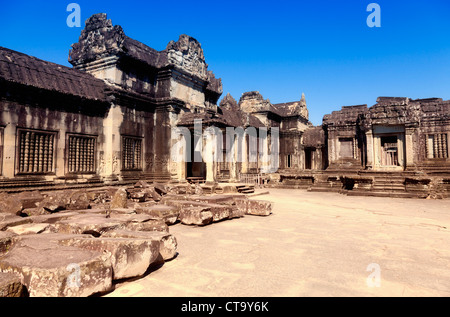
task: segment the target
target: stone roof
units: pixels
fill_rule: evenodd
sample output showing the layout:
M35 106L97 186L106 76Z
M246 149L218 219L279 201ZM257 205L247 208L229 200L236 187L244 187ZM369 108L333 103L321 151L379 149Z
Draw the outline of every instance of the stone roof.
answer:
M325 134L323 129L321 125L317 127L310 127L305 130L303 134L303 145L305 146L309 146L314 147L325 144Z
M158 51L144 44L125 35L124 31L120 25L113 25L111 21L104 12L93 15L86 20L85 27L82 31L77 43L72 44L72 48L69 54L69 62L76 67L82 68L86 64L109 57L128 58L138 61L156 69L160 69L167 66L175 67L182 70L207 82L207 89L220 94L222 93L222 84L220 79L215 78L214 74L208 69L200 43L194 38L184 34L180 35L178 41L170 41L164 50Z
M105 100L105 96L104 91L106 86L104 82L87 73L46 61L18 52L6 48L0 47L0 78L6 81L65 94L75 95L81 97L94 100Z
M323 116L323 123L329 125L333 124L334 125L340 125L355 124L359 116L364 114L368 112L368 109L366 104L363 105L345 106L344 105L340 111L334 111L330 114Z
M232 127L241 127L245 128L249 126L257 128L265 126L256 116L244 112L240 109L235 99L228 93L222 100L218 109L218 112L213 114L204 112L200 113L184 113L177 124L181 126L189 125L193 125L195 119L201 119L203 124L220 124Z

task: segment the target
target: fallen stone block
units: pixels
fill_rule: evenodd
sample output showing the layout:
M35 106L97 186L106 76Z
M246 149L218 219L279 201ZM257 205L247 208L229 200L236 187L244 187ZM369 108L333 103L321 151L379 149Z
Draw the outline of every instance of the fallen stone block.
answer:
M131 189L127 189L127 192L128 196L132 201L137 202L143 202L145 201L147 197L147 193L142 190L143 189L137 188L133 188Z
M231 219L234 218L239 218L244 217L245 213L246 212L240 209L235 205L233 205L232 207L231 205L231 210L229 218Z
M6 230L6 228L23 224L30 223L33 221L30 218L26 217L22 217L10 214L4 214L0 213L0 231L5 230Z
M57 191L51 192L46 194L45 198L37 205L38 210L37 214L43 214L55 212L66 209L66 208L70 203L70 195L73 191Z
M234 205L236 199L247 199L247 197L243 194L222 194L224 195L203 196L194 195L189 198L193 200L200 202L209 203L219 204Z
M271 214L272 212L272 206L273 208L272 202L263 200L251 200L251 199L247 201L247 210L246 214L251 215L263 216L267 216Z
M24 209L29 208L33 208L37 207L40 202L45 198L39 191L35 190L36 191L28 191L15 194L15 196L21 203Z
M64 220L59 221L51 225L50 231L55 233L76 234L90 234L97 237L103 233L110 230L121 228L125 226L125 222L119 220L115 220L110 218L106 218L106 216L97 214L79 214L81 215L74 216Z
M69 194L69 202L66 207L66 209L74 210L78 210L87 209L90 207L90 200L88 194L86 190L77 190Z
M60 243L71 246L74 246L82 249L101 252L107 251L111 257L111 263L113 270L113 279L119 279L142 276L148 268L158 257L159 253L160 243L158 240L154 240L134 238L113 238L105 237L82 239L75 237L65 240L61 240Z
M16 226L10 227L6 230L9 232L19 235L38 234L43 232L50 227L50 225L45 223L32 223L28 224L24 224Z
M26 288L31 297L69 297L76 296L85 297L95 293L109 291L112 287L112 269L110 256L102 252L82 249L73 246L61 245L60 240L68 239L68 235L51 234L23 235L7 253L0 257L0 271L18 274L21 278L21 282Z
M154 219L152 216L144 214L136 214L138 213L130 214L117 214L111 213L110 218L111 220L115 221L119 221L125 224L127 223L134 222L139 223L146 222L152 219Z
M166 201L165 204L171 206L173 206L178 209L180 214L185 209L191 207L201 207L208 208L213 217L213 221L215 222L226 219L229 219L232 211L231 205L219 204L206 203L198 201L190 200L175 200L171 201Z
M122 238L128 238L145 239L153 241L158 241L159 245L160 245L159 250L162 259L165 261L172 259L176 256L177 252L177 241L175 237L171 234L167 232L155 231L136 231L124 230L121 229L117 230L113 230L105 233L101 237Z
M4 273L0 272L0 298L3 297L21 297L25 296L26 291L22 284L19 276L15 274L8 273Z
M176 222L178 218L179 212L176 208L172 206L162 205L152 205L154 206L146 207L139 207L141 206L136 207L136 213L141 214L145 214L151 216L155 219L162 219L164 220L166 224L170 225L175 223Z
M121 188L117 189L112 197L112 199L110 205L111 209L116 208L127 208L127 196L128 196L127 192L125 188Z
M126 223L123 229L125 229L133 231L154 231L169 232L169 229L167 225L164 220L160 219L151 219L151 220L144 222L132 222Z
M146 182L147 181L140 180L134 185L134 188L146 188L151 186Z
M157 183L155 183L150 186L153 187L158 194L162 196L167 194L168 192L168 191L167 187L163 184Z
M24 209L22 202L14 195L9 194L1 191L0 196L0 215L3 214L19 215L21 214L23 209Z
M188 207L184 208L180 211L179 218L182 223L188 225L195 225L202 226L207 225L213 222L213 215L210 208L204 207L200 207Z
M58 221L64 220L74 216L79 215L79 213L74 211L62 211L60 212L51 214L39 215L31 216L26 219L30 219L33 223L45 223L50 224L55 223Z
M244 198L236 198L234 199L235 205L239 211L245 214L247 213L248 205L248 198L246 197L242 197Z
M136 213L136 209L134 208L110 208L111 214L132 214ZM102 214L105 214L106 209L102 211Z

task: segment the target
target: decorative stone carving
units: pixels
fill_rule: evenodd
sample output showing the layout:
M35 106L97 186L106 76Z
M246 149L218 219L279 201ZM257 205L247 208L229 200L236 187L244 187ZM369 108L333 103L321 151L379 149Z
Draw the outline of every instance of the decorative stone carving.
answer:
M205 61L204 54L200 43L195 39L187 35L182 34L177 42L170 41L166 48L168 55L168 59L169 63L175 65L192 74L206 81L208 78L207 68L208 66Z
M73 44L69 54L69 62L76 66L88 62L100 59L111 55L118 54L122 49L123 43L125 39L125 35L121 26L117 25L113 26L111 21L105 13L93 14L89 19L86 20L86 26L82 31L78 43Z

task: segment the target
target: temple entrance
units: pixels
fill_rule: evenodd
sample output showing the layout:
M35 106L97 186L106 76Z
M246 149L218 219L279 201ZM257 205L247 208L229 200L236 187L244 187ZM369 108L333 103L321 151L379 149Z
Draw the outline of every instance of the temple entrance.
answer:
M400 170L405 168L405 150L404 148L405 144L404 138L405 140L404 126L400 126L374 126L373 130L374 132L374 142L375 168L383 170Z
M397 136L383 136L380 138L381 144L381 165L386 166L399 166L398 151L398 140Z

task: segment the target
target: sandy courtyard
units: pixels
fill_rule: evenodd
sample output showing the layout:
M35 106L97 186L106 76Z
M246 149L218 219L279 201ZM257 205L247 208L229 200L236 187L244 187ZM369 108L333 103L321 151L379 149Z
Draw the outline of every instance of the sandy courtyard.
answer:
M203 227L194 227L178 224L170 227L170 232L177 237L179 256L142 278L117 284L115 290L104 296L173 296L190 297L203 296L234 297L247 296L251 297L344 296L450 296L450 200L427 200L367 197L349 197L334 193L317 193L301 190L269 189L270 194L253 197L274 202L273 214L269 217L247 216L243 218L224 221Z

